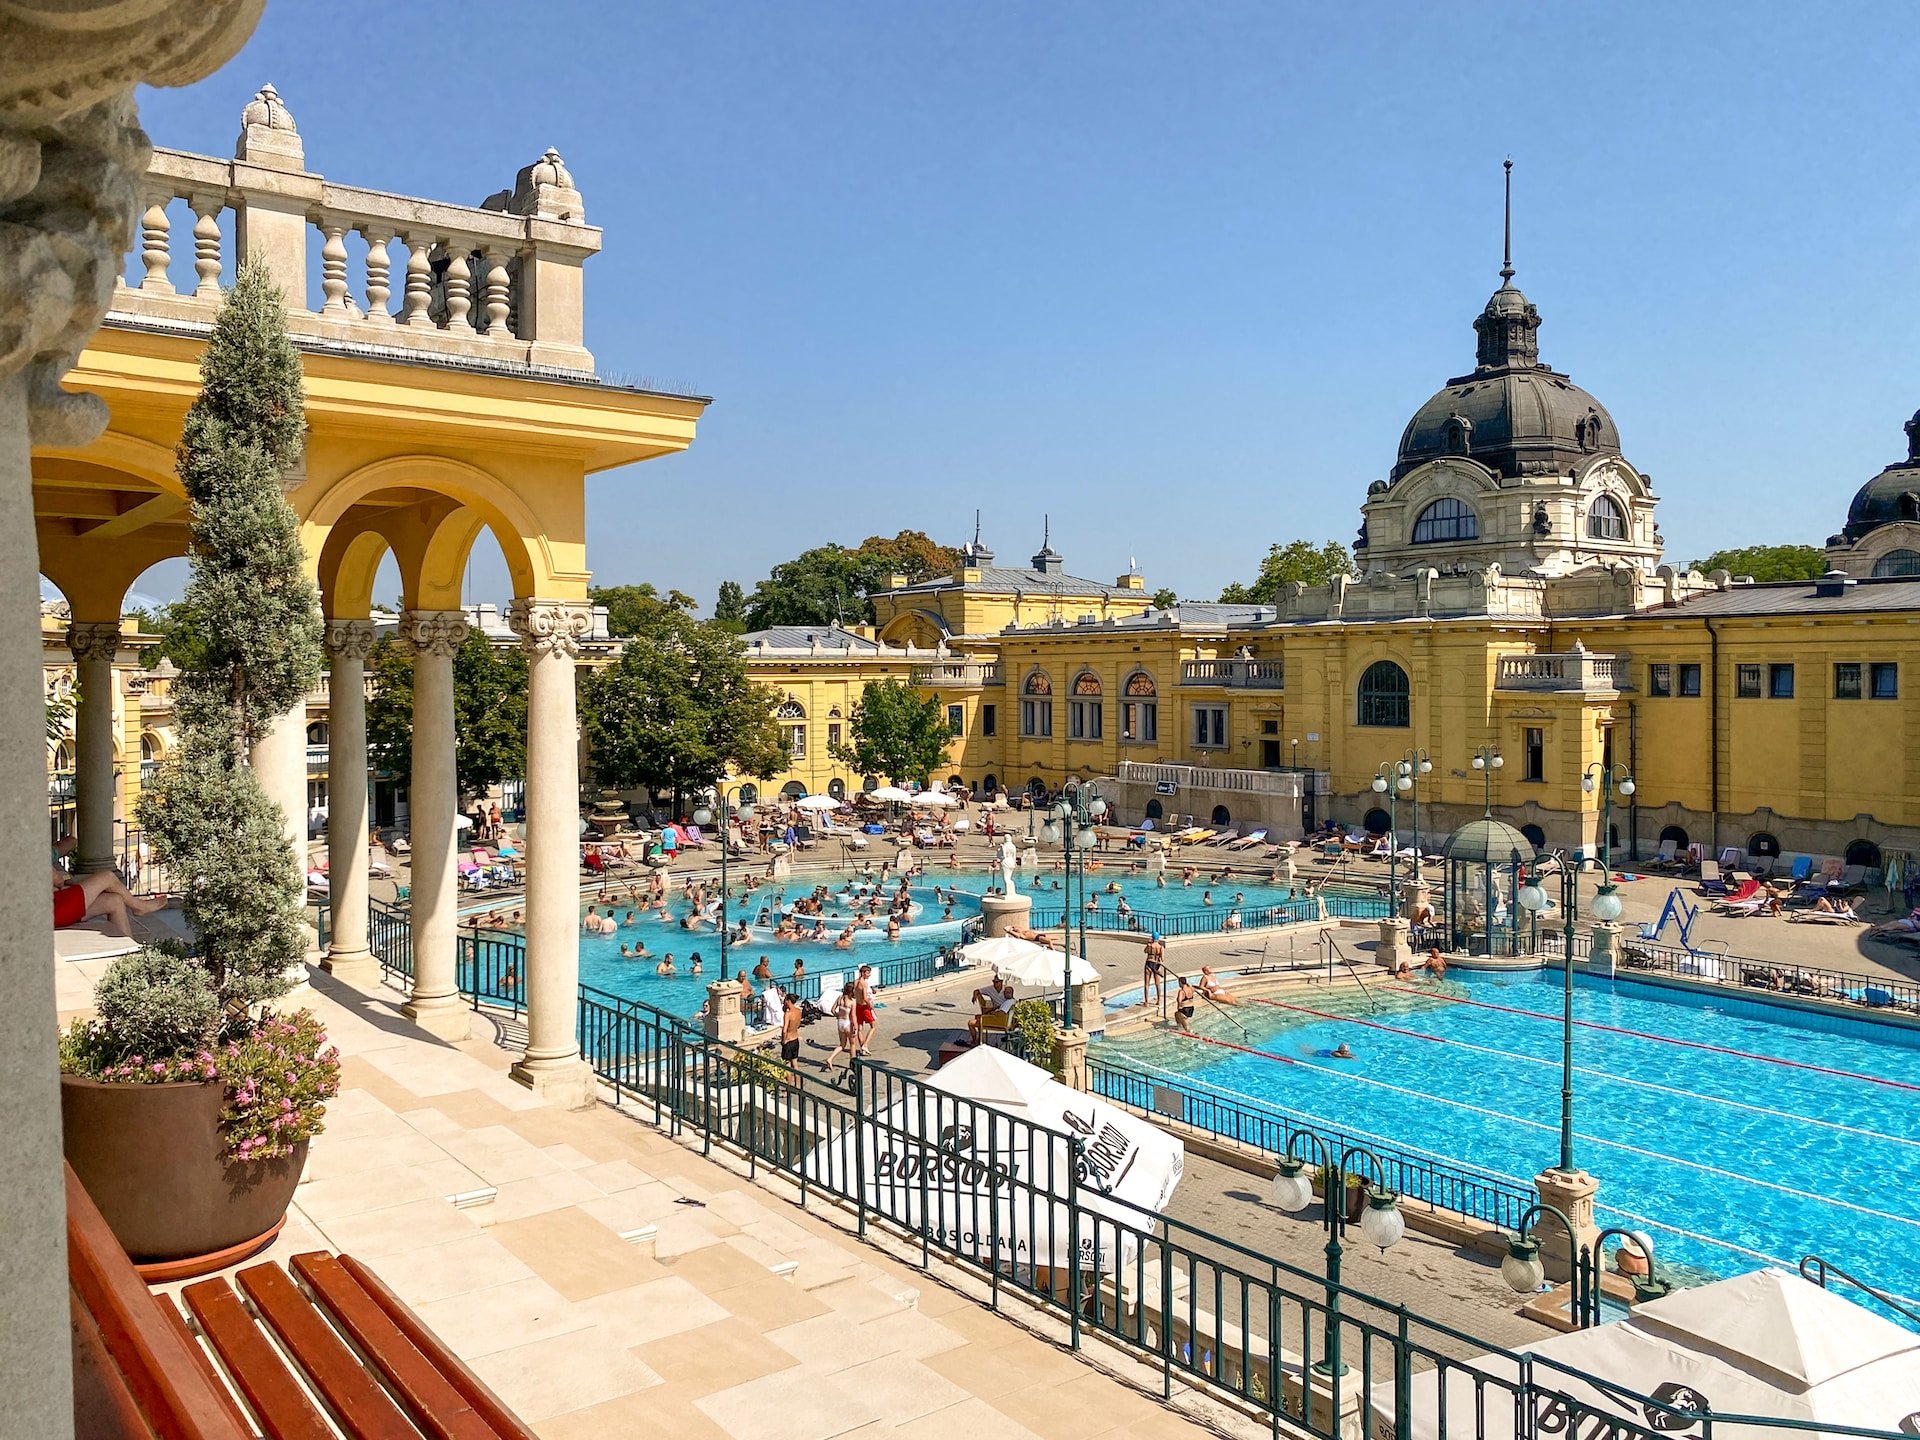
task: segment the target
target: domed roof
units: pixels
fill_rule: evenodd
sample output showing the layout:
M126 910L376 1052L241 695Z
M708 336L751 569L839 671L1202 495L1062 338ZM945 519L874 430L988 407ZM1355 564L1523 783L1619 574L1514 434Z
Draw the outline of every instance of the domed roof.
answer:
M1508 864L1516 850L1523 861L1531 859L1536 852L1536 847L1521 831L1503 821L1483 817L1463 825L1450 836L1443 849L1444 858L1475 863Z
M1920 521L1920 412L1916 412L1904 427L1908 437L1908 458L1904 461L1888 466L1858 491L1851 502L1843 534L1847 541L1855 542L1883 524L1895 521Z
M1532 474L1563 474L1593 454L1620 453L1620 438L1613 419L1592 395L1538 360L1539 312L1507 278L1474 321L1479 337L1477 364L1473 373L1452 379L1417 411L1403 433L1391 479L1396 480L1426 462L1448 454L1472 457L1506 479Z

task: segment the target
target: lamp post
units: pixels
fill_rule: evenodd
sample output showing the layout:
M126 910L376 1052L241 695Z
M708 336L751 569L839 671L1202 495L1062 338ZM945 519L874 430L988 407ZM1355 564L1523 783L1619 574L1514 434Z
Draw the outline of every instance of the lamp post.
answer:
M1573 959L1577 905L1578 876L1569 856L1563 851L1552 851L1559 862L1563 927L1563 1041L1559 1171L1569 1176L1575 1173L1573 1158L1573 1078L1574 1074ZM1537 917L1548 908L1550 901L1540 881L1536 864L1518 894L1519 904Z
M1397 878L1398 835L1397 830L1397 801L1399 792L1411 788L1412 780L1400 771L1400 765L1395 762L1382 762L1371 784L1374 792L1387 795L1389 799L1390 830L1389 853L1389 886L1390 906L1395 914L1399 914L1400 906Z
M1385 1184L1383 1163L1369 1150L1350 1146L1337 1149L1313 1131L1298 1131L1280 1158L1271 1191L1275 1205L1289 1213L1299 1213L1312 1201L1312 1179L1304 1173L1306 1160L1294 1152L1302 1141L1309 1142L1319 1159L1323 1178L1323 1221L1328 1237L1326 1246L1324 1356L1316 1369L1334 1379L1348 1372L1341 1358L1340 1323L1340 1279L1343 1254L1342 1238L1348 1225L1346 1195L1349 1177L1361 1179L1367 1203L1358 1223L1363 1237L1384 1252L1403 1237L1405 1225L1395 1194ZM1351 1168L1357 1160L1371 1164L1371 1182Z
M1043 841L1062 844L1065 879L1065 925L1067 942L1063 973L1063 1029L1074 1027L1072 971L1072 917L1078 912L1079 941L1078 952L1081 961L1086 960L1087 930L1085 916L1086 858L1097 842L1097 826L1109 808L1092 783L1083 783L1062 792L1040 834ZM1079 879L1077 898L1074 878L1077 871Z
M1427 751L1420 747L1409 750L1399 763L1400 773L1403 780L1402 788L1411 792L1413 818L1412 822L1414 855L1412 864L1414 890L1417 896L1422 886L1422 852L1420 840L1419 806L1420 802L1419 785L1421 778L1432 771L1433 763Z
M1504 760L1497 746L1489 744L1477 749L1472 760L1473 768L1483 772L1484 790L1483 818L1491 818L1491 792L1494 773L1503 767Z
M1631 1276L1636 1302L1642 1303L1668 1294L1672 1286L1657 1275L1651 1236L1612 1227L1598 1232L1590 1246L1579 1244L1576 1229L1567 1215L1552 1205L1535 1204L1522 1217L1501 1264L1502 1279L1519 1295L1537 1294L1545 1280L1544 1266L1539 1259L1540 1244L1530 1233L1536 1223L1549 1217L1566 1230L1572 1262L1572 1315L1578 1329L1600 1324L1604 1243L1612 1236L1637 1252L1645 1265L1646 1273Z
M729 979L730 930L728 874L730 849L730 822L736 815L743 820L752 817L754 806L750 803L736 809L733 800L745 786L717 787L714 808L703 806L694 811L694 822L703 827L711 823L718 813L721 842L721 904L719 917L720 947L720 980Z
M1615 922L1623 911L1611 873L1611 810L1615 791L1624 797L1631 797L1636 789L1635 783L1624 767L1606 762L1593 762L1582 776L1582 791L1591 794L1598 787L1602 796L1602 824L1600 838L1602 882L1591 908L1595 919L1608 923Z

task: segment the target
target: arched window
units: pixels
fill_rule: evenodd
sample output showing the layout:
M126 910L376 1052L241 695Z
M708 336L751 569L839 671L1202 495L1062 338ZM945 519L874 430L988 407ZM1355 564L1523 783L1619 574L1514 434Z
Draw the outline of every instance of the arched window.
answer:
M758 798L757 786L751 783L745 783L738 788L737 803L742 806L750 805L756 803Z
M1369 666L1361 678L1358 694L1358 725L1371 727L1404 728L1410 725L1410 686L1407 673L1391 660L1379 660Z
M1049 674L1040 670L1035 670L1027 676L1022 688L1021 713L1021 734L1023 738L1051 738L1053 719L1052 688Z
M1465 502L1453 497L1444 497L1431 503L1422 511L1413 528L1412 542L1417 544L1472 540L1478 538L1477 515Z
M306 744L311 745L323 745L328 743L328 725L324 722L314 722L307 725L306 730Z
M793 761L803 761L807 754L807 728L805 722L806 710L790 695L776 710L775 714L782 730L787 752Z
M806 714L805 709L794 698L790 697L776 709L776 718L782 720L803 720Z
M156 736L150 732L141 734L141 759L143 763L159 759L161 755L160 745Z
M1671 841L1677 851L1685 850L1689 843L1689 836L1686 828L1676 825L1669 825L1660 832L1659 843L1663 847Z
M1144 812L1145 818L1152 820L1161 820L1164 816L1164 810L1161 801L1156 798L1147 800Z
M1521 827L1521 833L1537 851L1545 848L1546 838L1543 828L1533 823L1529 823Z
M997 794L999 790L999 783L996 775L990 773L984 777L982 788L985 794L991 796Z
M1612 541L1625 541L1628 537L1627 521L1624 511L1616 500L1610 495L1602 494L1594 499L1588 511L1588 533L1591 538Z
M71 771L74 767L72 752L67 743L62 741L54 748L53 763L53 769L57 772L64 772Z
M1028 675L1023 687L1023 693L1030 696L1051 696L1052 692L1050 677L1045 671L1036 670Z
M829 797L838 800L844 799L846 791L845 782L839 778L834 778L829 781L827 792Z
M1780 843L1773 834L1766 832L1755 832L1749 839L1745 852L1750 856L1776 858L1782 853Z
M805 798L806 792L805 786L799 781L790 781L783 786L781 792L782 797L789 799Z
M1857 839L1848 845L1844 854L1844 864L1849 867L1862 866L1872 869L1879 868L1881 864L1881 851L1876 843L1866 839Z
M1121 741L1143 743L1157 742L1157 687L1152 676L1144 671L1135 671L1127 677L1123 687L1124 697L1121 706Z
M1209 823L1215 826L1228 824L1231 819L1230 810L1224 805L1216 805L1212 811Z
M1465 455L1470 451L1472 423L1461 416L1456 415L1449 418L1444 427L1443 434L1443 451L1448 454Z
M1084 670L1074 676L1069 703L1069 738L1077 740L1100 740L1103 736L1103 687L1097 674Z
M948 777L947 783L949 791L954 791L964 788L964 780L962 776L958 774L953 774Z
M1387 834L1391 827L1391 818L1386 810L1374 808L1368 811L1363 820L1363 828L1369 835L1378 836Z
M1873 578L1895 578L1920 576L1920 552L1908 549L1898 549L1888 553L1875 562L1871 573Z

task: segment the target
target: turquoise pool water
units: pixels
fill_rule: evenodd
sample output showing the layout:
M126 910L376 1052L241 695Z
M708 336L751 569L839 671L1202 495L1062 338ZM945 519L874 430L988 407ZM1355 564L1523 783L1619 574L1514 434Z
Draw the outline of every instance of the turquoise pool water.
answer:
M1600 1223L1650 1232L1660 1261L1696 1275L1727 1276L1766 1261L1792 1266L1812 1252L1899 1295L1920 1296L1920 1033L1855 1017L1811 1014L1733 995L1721 998L1582 974L1576 988L1575 1163L1601 1178ZM1197 1017L1201 1040L1159 1032L1101 1046L1109 1053L1333 1127L1470 1165L1525 1184L1559 1157L1561 982L1557 972L1494 976L1456 972L1444 985L1374 985L1374 1000L1346 991L1289 997L1291 1008L1254 1002ZM1358 1057L1348 1062L1319 1057L1344 1042Z

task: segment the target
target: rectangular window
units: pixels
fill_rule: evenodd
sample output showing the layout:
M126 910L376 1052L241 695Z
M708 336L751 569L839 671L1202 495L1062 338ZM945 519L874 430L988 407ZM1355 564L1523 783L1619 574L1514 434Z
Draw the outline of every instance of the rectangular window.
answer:
M1741 664L1736 667L1736 690L1737 698L1760 698L1762 694L1762 666L1755 664Z
M1871 698L1878 700L1893 700L1898 698L1898 665L1890 662L1873 663L1870 667Z
M1544 728L1525 728L1523 741L1524 761L1523 779L1527 781L1539 782L1544 780Z
M1769 666L1769 698L1778 699L1790 699L1794 697L1794 666L1790 664L1774 664Z
M1021 703L1021 735L1028 738L1051 738L1053 731L1053 708L1050 700L1024 699Z
M980 711L980 734L990 737L997 735L997 706L993 704L982 704Z
M792 760L804 760L807 753L807 741L805 725L791 725L786 727L787 733L788 750Z
M1120 738L1124 741L1144 743L1157 741L1157 703L1152 701L1127 701L1122 703L1122 730Z
M1103 734L1103 721L1102 702L1098 700L1071 700L1069 707L1069 738L1080 740L1099 740Z
M1277 736L1279 732L1279 721L1270 719L1261 721L1261 731L1263 735Z
M1680 664L1679 669L1679 694L1683 697L1699 697L1701 693L1702 667L1698 664Z
M840 722L830 722L827 727L827 740L830 751L841 745L843 732Z
M1223 748L1226 744L1226 711L1224 707L1196 706L1192 710L1194 743L1197 748Z
M1673 694L1672 685L1672 665L1663 663L1649 665L1649 694L1654 697L1669 697Z
M1834 683L1833 694L1835 699L1848 700L1856 700L1862 698L1862 666L1858 663L1835 663L1834 668Z
M962 735L964 730L963 718L964 714L963 706L958 704L951 704L946 707L946 715L950 734L957 737Z

